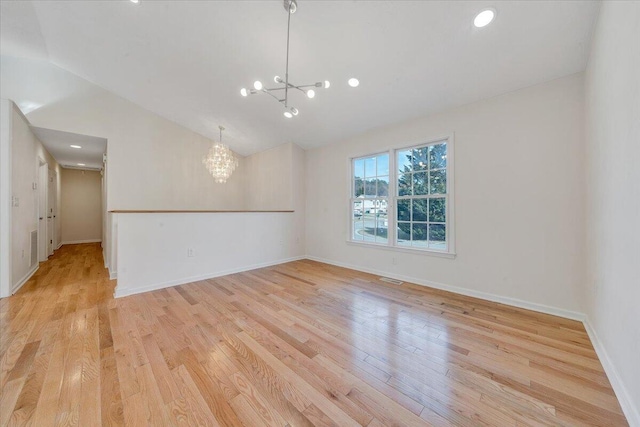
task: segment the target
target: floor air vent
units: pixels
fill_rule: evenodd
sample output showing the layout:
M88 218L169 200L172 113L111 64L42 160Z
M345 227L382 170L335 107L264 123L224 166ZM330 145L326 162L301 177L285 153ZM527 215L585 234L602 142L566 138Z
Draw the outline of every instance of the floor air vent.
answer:
M30 237L30 266L32 266L36 264L38 259L38 249L37 245L38 241L38 232L39 231L35 230L31 232Z
M385 277L380 277L379 280L393 284L397 285L401 285L405 282L396 279Z

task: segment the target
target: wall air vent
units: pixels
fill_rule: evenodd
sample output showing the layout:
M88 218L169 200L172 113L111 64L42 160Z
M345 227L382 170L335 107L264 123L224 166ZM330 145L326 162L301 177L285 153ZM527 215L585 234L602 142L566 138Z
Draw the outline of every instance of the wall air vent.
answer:
M397 285L401 285L405 282L396 279L385 277L380 277L379 280L382 281L393 284Z

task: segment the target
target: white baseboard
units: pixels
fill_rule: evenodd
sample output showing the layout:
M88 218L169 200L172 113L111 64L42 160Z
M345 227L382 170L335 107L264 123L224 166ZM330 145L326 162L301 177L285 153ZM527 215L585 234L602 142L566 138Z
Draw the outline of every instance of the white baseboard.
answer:
M598 357L605 371L628 422L631 427L640 427L640 414L638 409L634 404L624 383L621 376L615 367L602 343L599 338L595 330L587 317L583 323Z
M117 286L113 297L117 298L142 293L174 286L200 281L228 275L266 267L304 259L307 257L303 256L297 256L289 258L268 262L240 267L235 269L209 273L201 275L182 278L160 283L148 285L132 289L123 289Z
M585 321L586 315L582 313L536 303L526 301L515 298L503 296L435 282L429 281L419 278L401 275L379 270L362 267L313 256L306 256L306 258L315 261L364 272L381 276L388 277L424 286L472 297L513 306L552 315L579 321Z
M117 279L117 271L114 271L110 269L112 268L108 268L109 274L109 279L112 280Z
M88 240L83 240L67 241L61 242L60 246L65 245L76 244L95 243L100 243L103 241L100 239L86 239Z
M17 282L15 286L13 286L11 293L12 295L16 293L33 275L39 268L39 263L38 263L18 282Z
M63 245L63 241L62 243L61 241L55 249L56 250L60 249Z

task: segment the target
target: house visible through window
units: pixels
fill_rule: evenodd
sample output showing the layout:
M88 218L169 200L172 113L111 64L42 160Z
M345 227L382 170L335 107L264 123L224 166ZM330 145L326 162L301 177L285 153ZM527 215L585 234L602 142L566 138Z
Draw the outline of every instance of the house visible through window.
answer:
M351 223L351 240L355 242L370 243L395 247L447 253L453 253L452 234L452 188L450 181L452 159L450 153L451 141L445 139L408 148L393 150L383 153L352 159Z

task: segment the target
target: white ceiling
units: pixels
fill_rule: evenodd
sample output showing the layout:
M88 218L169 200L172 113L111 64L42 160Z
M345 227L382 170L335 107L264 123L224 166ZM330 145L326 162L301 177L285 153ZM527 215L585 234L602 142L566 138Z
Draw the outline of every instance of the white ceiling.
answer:
M258 79L270 84L274 75L284 75L287 15L280 0L250 1L142 1L138 6L128 1L1 1L1 54L46 60L201 134L217 139L217 124L226 126L225 140L235 151L245 155L290 141L306 148L334 142L376 127L454 107L584 70L587 61L591 34L600 4L592 1L299 1L298 12L292 16L290 78L296 85L330 79L332 88L319 90L312 101L295 92L290 102L300 110L300 116L287 121L278 102L265 95L242 98L238 91ZM471 24L476 13L488 6L498 9L496 20L486 28L478 29ZM347 78L357 76L362 84L355 90L346 85Z
M103 138L83 135L36 127L30 127L34 133L43 144L47 150L61 166L69 168L84 169L94 169L101 170L103 163L103 153L106 153L107 140ZM80 149L70 147L70 145L80 145ZM84 166L79 166L78 163L84 163Z

